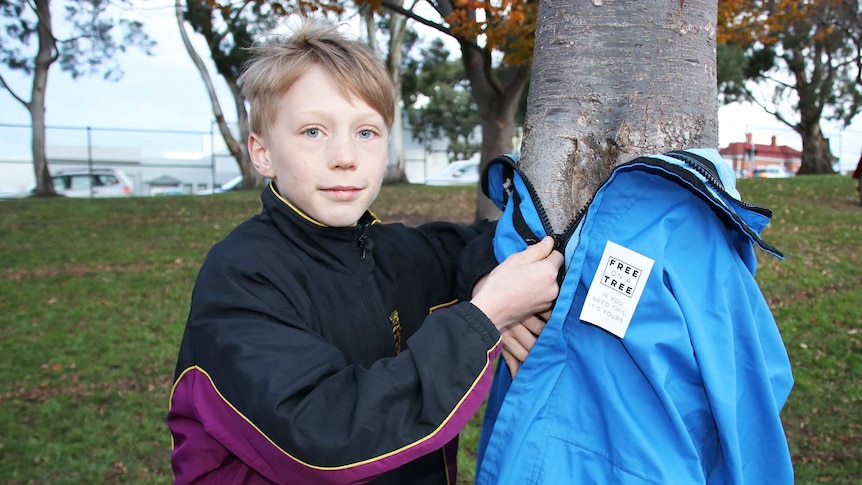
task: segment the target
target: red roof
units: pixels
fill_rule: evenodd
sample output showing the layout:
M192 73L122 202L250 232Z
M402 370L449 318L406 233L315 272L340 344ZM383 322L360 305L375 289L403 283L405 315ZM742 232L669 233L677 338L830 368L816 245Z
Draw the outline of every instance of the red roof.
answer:
M757 157L787 160L801 160L802 156L801 152L785 145L776 145L774 139L772 144L754 144ZM736 158L744 157L746 144L745 142L735 142L729 144L727 147L719 149L719 153L725 157Z

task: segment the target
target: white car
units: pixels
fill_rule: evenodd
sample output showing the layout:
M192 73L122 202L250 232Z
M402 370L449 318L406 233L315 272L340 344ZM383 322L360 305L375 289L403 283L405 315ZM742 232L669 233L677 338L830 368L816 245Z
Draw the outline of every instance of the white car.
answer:
M55 171L52 175L55 191L59 194L69 197L88 198L125 197L132 196L134 191L131 181L125 173L120 170L111 168L86 168L63 169Z
M6 191L0 192L0 200L13 199L21 199L30 197L33 195L32 190L33 189L29 189L25 191Z
M55 190L58 195L76 198L89 198L128 197L134 195L134 188L128 176L120 170L111 168L95 168L91 169L85 168L61 169L53 172L52 177ZM36 188L35 183L26 190L22 192L0 194L0 199L32 197Z
M755 168L752 173L753 178L788 178L794 176L793 172L792 172L783 166L779 165L769 165L763 167Z
M480 175L479 170L479 162L472 160L463 160L461 161L455 161L449 164L444 170L433 176L426 179L424 184L437 186L444 185L468 185L478 183Z

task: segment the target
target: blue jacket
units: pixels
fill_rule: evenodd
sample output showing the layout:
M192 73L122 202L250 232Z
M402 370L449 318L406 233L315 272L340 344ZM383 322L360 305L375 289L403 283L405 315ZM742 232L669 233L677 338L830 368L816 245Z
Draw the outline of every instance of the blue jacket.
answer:
M780 258L781 254L758 237L771 218L770 210L740 201L733 174L715 150L692 150L636 159L616 168L566 234L556 237L567 258L558 301L544 330L513 382L504 364L498 367L482 430L476 476L476 484L793 484L792 464L779 413L794 383L786 350L770 310L754 278L756 263L754 245ZM529 182L519 175L514 157L500 157L491 163L482 182L486 193L504 212L498 224L494 245L498 261L546 235L549 224Z

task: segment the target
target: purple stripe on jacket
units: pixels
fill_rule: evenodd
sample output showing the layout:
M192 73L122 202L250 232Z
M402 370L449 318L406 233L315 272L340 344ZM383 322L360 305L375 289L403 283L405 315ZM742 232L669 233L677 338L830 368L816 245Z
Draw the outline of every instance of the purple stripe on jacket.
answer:
M492 363L501 350L500 342L489 351L487 364L475 383L446 421L429 435L392 452L363 461L336 467L318 467L304 462L294 457L274 443L220 395L206 372L197 367L190 368L179 378L172 392L168 423L174 437L173 464L176 484L192 483L214 472L231 483L349 484L363 483L445 446L444 451L451 483L455 483L457 471L457 435L481 405L488 394L492 380L493 368Z

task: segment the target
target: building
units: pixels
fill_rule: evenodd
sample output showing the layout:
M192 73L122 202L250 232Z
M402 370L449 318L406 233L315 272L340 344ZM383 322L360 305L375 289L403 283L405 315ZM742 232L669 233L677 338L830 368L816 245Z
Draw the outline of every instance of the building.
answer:
M785 145L777 145L776 136L772 135L770 144L757 144L752 142L752 136L749 132L746 136L746 141L730 143L727 147L719 148L719 153L731 165L738 176L747 176L755 169L775 165L781 166L793 173L797 172L801 166L802 158L802 152Z

